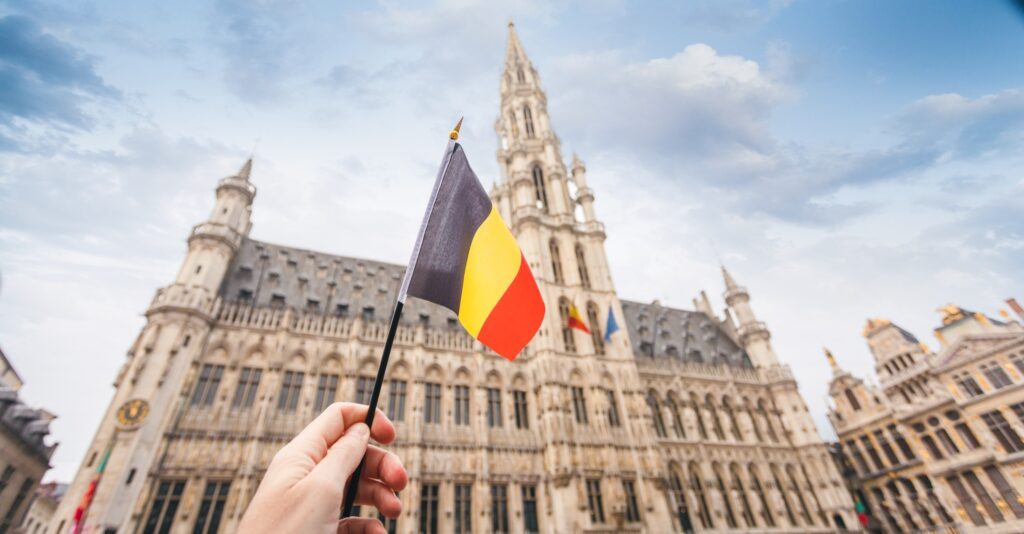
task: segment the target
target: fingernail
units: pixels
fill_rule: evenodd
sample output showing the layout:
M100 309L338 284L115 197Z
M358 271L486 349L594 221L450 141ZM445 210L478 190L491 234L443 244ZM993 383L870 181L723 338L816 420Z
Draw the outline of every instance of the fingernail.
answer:
M368 426L364 423L358 423L349 428L348 432L352 434L355 437L367 437L369 434L369 430Z

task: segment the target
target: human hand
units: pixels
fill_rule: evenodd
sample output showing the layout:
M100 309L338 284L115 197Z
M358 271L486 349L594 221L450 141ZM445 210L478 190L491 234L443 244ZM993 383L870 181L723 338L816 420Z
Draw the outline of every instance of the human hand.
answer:
M355 503L374 506L388 518L398 517L402 505L395 492L403 490L408 481L407 473L398 457L375 446L368 446L371 430L363 423L368 406L351 403L333 403L274 456L260 485L241 521L237 532L248 534L311 533L336 534L386 534L384 527L376 518L348 518L338 521L347 482L365 455L366 460ZM383 444L390 444L395 438L395 427L378 409L373 421L372 438Z

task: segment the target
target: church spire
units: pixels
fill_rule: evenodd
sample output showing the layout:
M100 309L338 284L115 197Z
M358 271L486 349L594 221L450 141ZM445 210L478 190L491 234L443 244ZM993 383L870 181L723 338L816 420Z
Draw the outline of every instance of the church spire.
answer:
M721 271L724 279L726 290L733 290L739 287L729 272L724 265L721 265Z
M247 159L247 160L239 171L235 176L246 181L249 181L252 167L252 157Z
M514 23L510 17L508 24L508 33L506 55L506 67L522 62L530 64L522 44L516 32Z

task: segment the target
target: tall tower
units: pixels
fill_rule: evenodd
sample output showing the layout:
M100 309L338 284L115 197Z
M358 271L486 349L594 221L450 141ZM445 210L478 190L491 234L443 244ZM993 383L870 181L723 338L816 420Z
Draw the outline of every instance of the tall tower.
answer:
M131 517L131 512L146 482L148 473L160 451L159 443L184 398L183 384L194 362L200 357L211 328L216 294L235 253L251 227L251 206L257 189L249 181L252 163L250 158L237 174L221 179L217 187L215 205L208 219L194 227L188 239L188 252L173 283L158 290L146 313L147 323L130 349L114 383L116 391L74 479L54 516L54 531L69 526L75 511L104 457L109 457L85 520L86 532L132 532L138 519Z
M667 508L643 467L653 465L649 418L644 408L642 387L625 329L607 343L602 336L609 308L620 319L624 315L612 283L604 247L605 232L594 211L594 193L587 185L585 164L574 156L570 171L564 162L559 140L550 124L546 96L541 87L538 73L527 56L513 25L510 21L504 72L500 81L500 114L495 125L500 142L497 158L502 177L491 196L516 237L534 273L548 309L542 328L522 358L537 378L541 399L539 414L543 429L545 471L554 475L546 490L552 501L549 510L586 510L589 497L599 490L604 496L608 517L596 522L579 513L552 514L546 522L552 532L568 532L597 527L622 514L623 486L616 478L635 480L637 496L657 509L644 517L652 525L670 524ZM591 336L567 327L571 305L576 305L591 331ZM586 406L596 407L601 420L586 417Z

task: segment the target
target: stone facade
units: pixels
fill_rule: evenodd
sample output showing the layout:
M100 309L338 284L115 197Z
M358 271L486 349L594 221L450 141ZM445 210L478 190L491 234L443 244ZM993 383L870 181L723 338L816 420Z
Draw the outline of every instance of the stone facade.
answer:
M936 353L906 330L884 319L869 320L863 332L876 362L877 385L866 383L840 368L830 353L826 353L835 373L829 389L834 405L830 415L851 473L856 496L868 506L872 527L890 532L945 532L951 529L974 532L1024 532L1024 382L1024 329L1004 311L1004 322L951 305L942 309L944 323L934 331L941 345Z
M23 522L20 532L26 534L49 534L53 517L59 503L67 488L67 484L55 482L49 482L41 485L36 491L34 499L30 506Z
M49 424L56 417L46 410L25 405L19 397L18 392L23 382L5 355L0 350L0 534L14 531L22 522L42 478L49 467L49 461L57 446L46 443L46 437L49 433Z
M789 372L772 351L768 329L753 316L748 293L725 273L728 310L718 318L703 294L692 311L618 299L604 252L605 228L596 216L583 162L575 157L567 168L551 124L537 74L510 24L505 70L501 78L498 163L503 176L490 195L519 241L549 308L537 337L513 363L503 359L470 338L447 310L413 299L407 303L398 331L381 405L397 426L399 441L392 447L410 471L411 485L401 495L405 510L391 532L637 532L704 531L829 532L856 524L850 498ZM89 528L130 532L233 532L272 455L332 399L367 401L403 266L273 245L248 238L254 189L249 161L239 173L220 181L211 218L195 227L188 241L188 252L175 282L157 292L146 313L147 321L117 378L115 397L53 522L67 522L89 479L96 457L110 449L110 461L86 522ZM594 335L566 328L569 303L578 305ZM605 341L602 332L610 309L623 329Z

